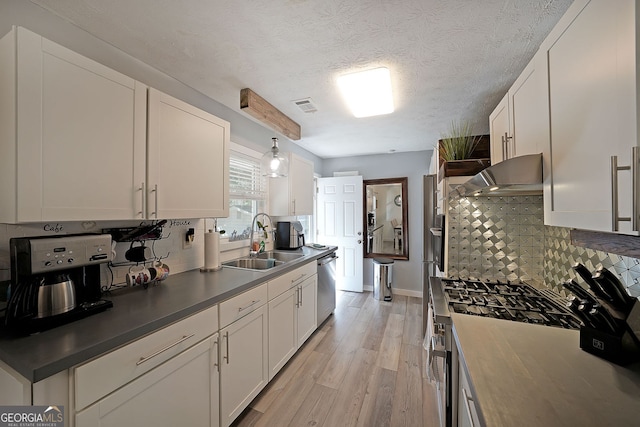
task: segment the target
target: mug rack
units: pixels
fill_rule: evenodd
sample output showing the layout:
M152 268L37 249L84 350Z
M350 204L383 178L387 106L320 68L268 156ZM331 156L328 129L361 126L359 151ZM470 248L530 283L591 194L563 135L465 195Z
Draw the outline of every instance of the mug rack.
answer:
M128 242L150 240L158 240L162 238L163 228L167 221L168 220L162 220L150 225L143 225L135 227L124 227L102 229L102 232L111 235L113 240L117 242Z

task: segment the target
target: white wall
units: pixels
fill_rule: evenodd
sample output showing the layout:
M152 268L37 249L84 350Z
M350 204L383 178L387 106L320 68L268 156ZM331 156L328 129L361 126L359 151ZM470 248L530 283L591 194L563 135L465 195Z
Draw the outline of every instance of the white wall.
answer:
M394 287L401 289L403 293L416 296L422 296L423 227L423 200L422 177L429 173L432 150L416 152L361 156L343 158L325 159L323 163L322 176L326 177L333 176L333 172L358 171L365 179L380 179L385 178L408 177L408 199L409 261L396 260L394 266ZM373 282L373 265L370 258L365 258L364 263L364 286L371 286Z

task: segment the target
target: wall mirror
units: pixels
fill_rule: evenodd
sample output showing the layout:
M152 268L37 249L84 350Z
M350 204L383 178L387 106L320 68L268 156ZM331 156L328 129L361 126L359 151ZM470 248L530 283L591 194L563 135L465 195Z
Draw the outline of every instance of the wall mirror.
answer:
M364 180L364 227L366 231L364 245L365 257L382 257L405 260L409 260L408 243L408 228L407 187L408 177L397 178Z

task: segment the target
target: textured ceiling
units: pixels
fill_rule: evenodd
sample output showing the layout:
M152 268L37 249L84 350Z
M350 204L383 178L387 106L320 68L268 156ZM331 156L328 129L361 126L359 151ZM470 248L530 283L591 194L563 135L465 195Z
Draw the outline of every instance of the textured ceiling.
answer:
M103 40L239 112L239 90L248 86L302 126L302 137L298 145L323 158L431 149L452 120L462 118L472 122L477 133L487 133L489 114L533 55L542 41L570 4L570 0L161 0L31 0ZM390 115L357 119L350 116L337 90L336 77L341 74L385 65L391 70L396 111ZM311 96L318 109L316 113L303 113L291 101Z

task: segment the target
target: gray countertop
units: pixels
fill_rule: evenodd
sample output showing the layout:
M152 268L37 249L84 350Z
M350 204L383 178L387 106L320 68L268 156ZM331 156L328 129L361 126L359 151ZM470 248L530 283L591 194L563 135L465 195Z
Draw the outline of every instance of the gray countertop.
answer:
M125 344L229 298L295 268L335 251L335 246L320 251L306 247L296 250L305 257L263 272L224 268L216 272L201 273L198 269L172 275L158 285L146 289L134 288L105 297L113 302L114 306L104 312L40 333L23 337L13 337L4 333L0 335L0 360L32 382L36 382Z
M461 353L461 359L469 375L476 403L486 426L606 426L634 426L640 424L640 363L624 367L616 365L581 350L579 346L579 331L452 313L454 337Z

